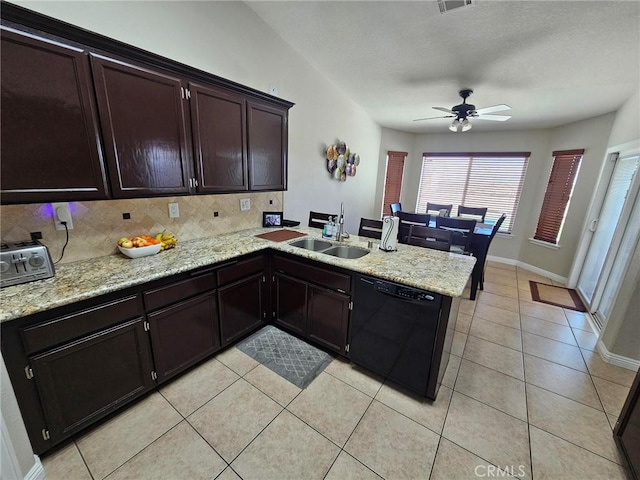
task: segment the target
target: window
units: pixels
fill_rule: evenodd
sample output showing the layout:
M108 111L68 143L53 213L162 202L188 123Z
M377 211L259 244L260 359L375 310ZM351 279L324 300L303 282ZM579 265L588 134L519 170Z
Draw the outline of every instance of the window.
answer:
M569 202L572 193L584 150L553 151L554 161L545 194L544 199L535 234L533 239L557 245L561 233Z
M407 154L406 152L401 152L389 151L387 157L385 183L383 195L382 216L387 215L391 215L390 205L393 203L399 203L400 199L404 166L404 161Z
M507 216L500 229L501 233L510 233L514 224L530 152L499 153L424 153L416 212L425 212L427 203L452 204L457 215L457 205L488 208L486 219L497 221L504 212Z

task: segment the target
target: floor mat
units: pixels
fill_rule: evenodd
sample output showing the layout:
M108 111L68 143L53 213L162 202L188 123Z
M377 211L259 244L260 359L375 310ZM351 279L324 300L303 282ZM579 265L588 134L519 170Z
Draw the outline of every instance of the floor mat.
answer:
M237 345L236 347L279 375L300 388L304 388L310 384L316 376L320 374L332 360L331 356L325 352L316 348L293 336L272 326L268 326L263 328Z
M575 290L531 281L529 281L530 285L532 299L535 301L557 306L577 311L583 312L587 311L579 296Z

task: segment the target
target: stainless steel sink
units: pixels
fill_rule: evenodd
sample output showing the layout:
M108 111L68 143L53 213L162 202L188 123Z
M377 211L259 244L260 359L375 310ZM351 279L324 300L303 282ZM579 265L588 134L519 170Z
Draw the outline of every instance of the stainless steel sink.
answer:
M330 255L341 258L350 259L355 259L360 258L370 253L369 250L362 248L351 246L342 245L338 246L334 246L326 250L322 251L322 253Z
M290 245L301 248L314 251L320 251L325 250L332 246L332 243L326 241L308 238L292 241Z

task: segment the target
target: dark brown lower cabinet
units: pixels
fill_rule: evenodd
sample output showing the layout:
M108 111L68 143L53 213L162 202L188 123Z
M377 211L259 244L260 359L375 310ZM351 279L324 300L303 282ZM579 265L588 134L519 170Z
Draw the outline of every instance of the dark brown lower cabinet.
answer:
M275 281L275 322L288 328L302 335L306 335L306 315L307 283L288 276L281 273L275 273L274 277Z
M614 431L614 435L615 439L627 458L632 475L636 479L640 479L640 371L638 371L622 410Z
M220 313L220 325L222 345L226 346L246 333L265 323L264 318L262 287L263 287L263 274L257 274L248 278L219 289L218 293Z
M153 388L151 352L143 319L140 317L28 359L40 394L49 432L42 434L57 438L66 437L111 412L123 404Z
M349 315L350 299L349 295L310 285L308 290L307 301L307 336L311 339L338 353L345 353Z
M173 376L199 361L207 357L220 347L216 295L214 291L176 304L148 315L154 359L157 371L157 379L159 383Z

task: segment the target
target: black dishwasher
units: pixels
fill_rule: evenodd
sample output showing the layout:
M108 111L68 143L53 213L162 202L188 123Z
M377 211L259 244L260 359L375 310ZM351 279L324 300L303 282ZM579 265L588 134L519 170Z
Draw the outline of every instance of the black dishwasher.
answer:
M398 383L419 394L435 397L435 392L427 393L442 302L441 295L366 276L356 276L353 295L354 305L350 327L349 340L349 352L351 361Z

